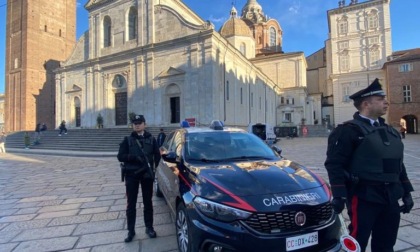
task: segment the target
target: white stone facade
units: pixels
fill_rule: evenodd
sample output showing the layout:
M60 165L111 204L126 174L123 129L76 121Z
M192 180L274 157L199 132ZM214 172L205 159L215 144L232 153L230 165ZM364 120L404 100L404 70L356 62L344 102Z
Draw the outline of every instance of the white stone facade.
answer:
M359 90L367 87L375 78L379 79L385 90L386 88L386 81L384 72L382 68L388 57L392 52L391 39L390 4L390 0L372 0L364 2L352 4L328 11L329 33L329 38L326 42L326 55L328 64L327 69L327 77L328 85L332 86L333 92L334 114L332 117L336 125L350 119L356 110L349 96Z
M282 112L279 108L283 94L293 97L300 108L293 117L292 124L299 124L301 119L312 114L306 108L306 63L303 53L286 55L276 59L276 69L270 69L271 60L266 61L262 60L252 61L247 58L256 54L249 50L255 50L255 42L245 38L233 38L230 42L215 31L213 25L203 20L179 0L151 0L147 1L129 0L108 1L104 0L91 0L85 6L90 12L90 28L79 40L71 57L57 71L56 83L57 87L56 123L67 120L67 126L71 128L83 127L91 128L96 126L96 118L100 113L104 120L104 127L127 127L127 115L131 112L144 115L149 126L178 126L181 119L195 117L197 125L208 125L211 120L218 119L231 126L245 127L252 123L262 123L276 125L282 122ZM249 46L244 56L238 47L245 41ZM134 28L136 32L133 39L132 32ZM274 79L276 73L282 77Z

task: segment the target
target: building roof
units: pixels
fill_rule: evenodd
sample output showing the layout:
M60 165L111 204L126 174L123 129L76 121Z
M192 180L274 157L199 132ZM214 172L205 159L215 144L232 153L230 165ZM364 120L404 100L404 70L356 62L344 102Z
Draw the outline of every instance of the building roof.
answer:
M399 51L396 51L392 53L391 58L386 64L405 61L420 60L420 48L417 48L413 49Z
M223 25L220 30L220 34L224 37L237 36L244 36L253 37L250 29L247 24L243 20L238 17L237 16L237 12L236 10L233 6L230 13L231 16Z

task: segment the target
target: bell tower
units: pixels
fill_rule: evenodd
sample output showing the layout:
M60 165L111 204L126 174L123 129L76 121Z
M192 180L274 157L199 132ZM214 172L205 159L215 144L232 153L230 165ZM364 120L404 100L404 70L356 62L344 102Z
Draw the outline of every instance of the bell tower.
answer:
M54 69L59 66L59 62L68 59L76 43L76 0L62 0L58 1L42 0L35 1L19 0L7 0L6 49L5 116L5 131L11 131L34 130L37 123L46 123L49 128L55 128L55 80Z

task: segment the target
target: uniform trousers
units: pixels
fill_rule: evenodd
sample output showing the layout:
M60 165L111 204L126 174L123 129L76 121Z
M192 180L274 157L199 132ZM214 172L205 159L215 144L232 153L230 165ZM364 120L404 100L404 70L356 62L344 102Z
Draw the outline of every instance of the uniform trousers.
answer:
M146 227L153 227L153 208L152 204L153 188L153 180L149 177L145 178L144 173L135 174L131 173L127 173L125 177L127 204L126 214L127 220L127 227L128 231L133 232L135 231L136 213L136 206L139 188L139 185L141 185L142 194L143 202L143 206L144 222Z
M359 243L363 252L366 250L370 235L372 235L371 242L371 252L394 252L393 247L396 242L400 219L400 211L398 202L391 202L387 204L382 204L370 202L359 198L356 196L352 196L351 202L347 202L348 213L351 221L349 228L350 235L356 239Z

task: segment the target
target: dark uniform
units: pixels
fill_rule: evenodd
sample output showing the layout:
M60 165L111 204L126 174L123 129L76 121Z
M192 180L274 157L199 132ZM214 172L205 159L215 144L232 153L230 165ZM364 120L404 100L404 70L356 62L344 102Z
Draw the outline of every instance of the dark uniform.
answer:
M156 234L153 228L153 210L152 201L154 177L154 167L157 166L160 160L160 152L155 138L148 131L143 131L143 135L139 135L136 131L133 131L130 136L124 138L120 146L118 154L118 160L124 163L125 169L125 176L124 174L126 188L127 204L126 216L127 218L127 228L129 232L126 242L131 241L135 234L136 208L139 186L141 184L142 195L144 208L143 207L144 221L146 229L146 233L152 238L156 237Z
M413 206L413 202L410 193L413 189L407 175L403 160L403 151L404 147L399 133L393 128L385 124L385 120L379 116L377 125L373 125L370 119L362 117L358 112L353 115L354 119L340 125L329 135L326 165L333 195L333 206L337 213L342 212L345 201L351 222L349 226L349 232L359 243L363 252L366 249L370 235L372 234L371 248L373 252L383 252L392 251L396 241L400 219L400 211L409 212ZM351 97L353 99L374 95L385 96L379 92L378 83L370 85L367 89L360 91ZM404 206L400 207L397 201L403 197Z

